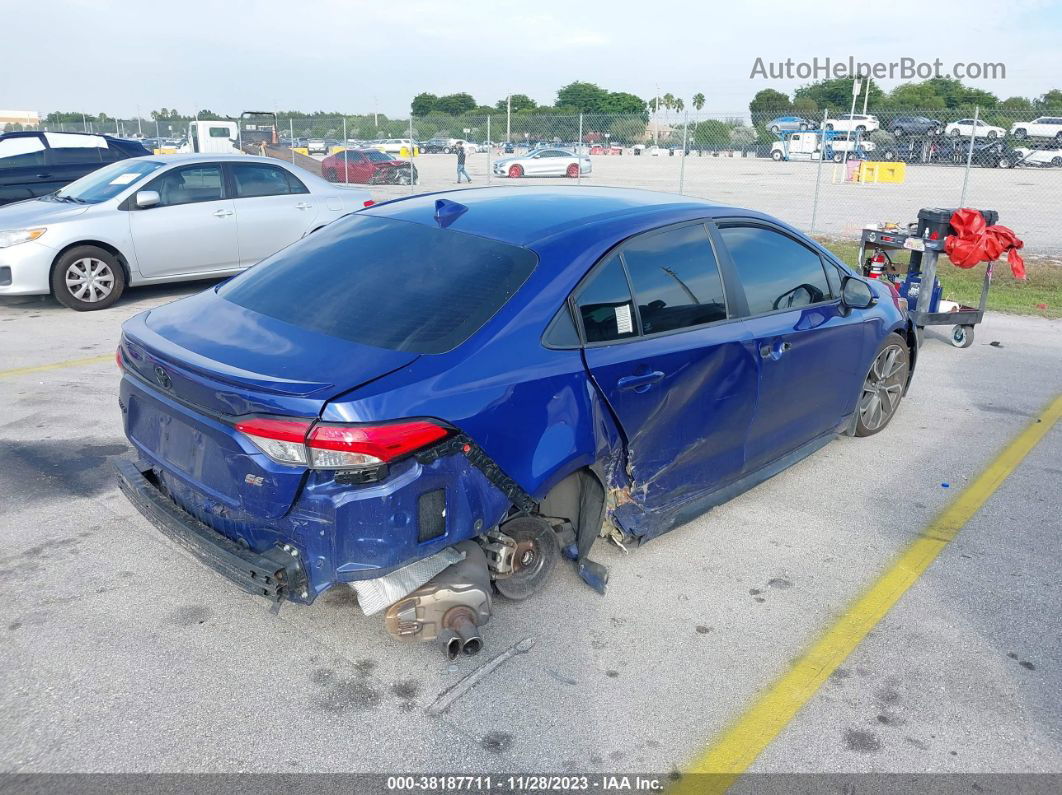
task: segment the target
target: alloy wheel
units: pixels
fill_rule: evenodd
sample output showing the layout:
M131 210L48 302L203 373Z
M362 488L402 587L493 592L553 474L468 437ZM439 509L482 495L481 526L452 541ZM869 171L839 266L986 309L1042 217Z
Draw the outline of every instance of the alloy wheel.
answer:
M89 303L96 303L107 298L113 290L115 277L110 265L96 258L85 257L74 261L68 267L64 276L67 289L74 298Z
M858 408L862 424L870 433L879 430L890 420L899 405L908 371L908 358L905 351L900 344L890 344L880 351L873 362L864 384Z

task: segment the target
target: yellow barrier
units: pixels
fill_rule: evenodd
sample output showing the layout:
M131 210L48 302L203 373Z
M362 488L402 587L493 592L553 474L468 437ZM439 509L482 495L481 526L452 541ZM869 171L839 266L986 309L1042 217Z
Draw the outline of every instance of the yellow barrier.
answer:
M902 162L882 161L861 161L857 178L861 182L904 183L906 174L906 163Z
M347 148L343 146L331 146L329 149L329 155L333 155L343 151Z
M293 147L293 151L297 153L305 156L309 156L308 148L304 147Z
M176 148L166 147L161 148L157 148L153 150L153 154L158 155L163 155L176 154L177 152Z

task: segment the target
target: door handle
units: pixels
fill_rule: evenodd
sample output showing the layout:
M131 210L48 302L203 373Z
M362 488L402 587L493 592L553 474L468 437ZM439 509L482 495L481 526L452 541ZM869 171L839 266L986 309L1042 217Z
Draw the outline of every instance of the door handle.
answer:
M216 217L220 218L229 216L233 215L233 211L225 209L218 209L212 214Z
M52 177L52 174L48 173L40 173L35 175L36 178L41 179L48 179Z
M295 207L301 210L310 209L314 206L310 203L304 202L300 202L295 205Z
M653 384L657 383L663 379L665 375L662 371L654 371L644 374L621 377L617 382L617 388L622 391L634 391L638 393L643 393L649 390Z
M768 359L772 358L777 359L792 348L791 342L784 342L776 346L769 344L762 344L759 349L761 358Z

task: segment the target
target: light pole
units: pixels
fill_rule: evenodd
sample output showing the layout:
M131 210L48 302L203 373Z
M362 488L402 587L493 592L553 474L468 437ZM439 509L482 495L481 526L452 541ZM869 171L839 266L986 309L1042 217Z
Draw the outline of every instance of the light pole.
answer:
M508 94L506 102L506 141L507 143L511 141L511 94Z
M848 121L848 127L846 139L846 147L842 161L842 181L846 176L846 165L850 148L852 128L854 124L853 118L856 101L860 92L861 86L861 81L859 77L855 77L853 82L851 110Z

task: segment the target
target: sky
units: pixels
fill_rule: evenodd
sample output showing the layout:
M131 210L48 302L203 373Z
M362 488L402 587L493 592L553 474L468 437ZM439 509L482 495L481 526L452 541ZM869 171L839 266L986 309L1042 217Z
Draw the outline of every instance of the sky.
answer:
M4 22L4 67L0 72L0 108L37 111L82 110L126 118L161 106L191 112L198 107L236 116L243 110L326 110L406 116L413 96L425 90L438 95L464 91L490 106L509 93L524 93L541 103L553 103L557 87L579 79L650 99L659 91L688 99L699 92L707 96L706 112L742 113L757 90L770 87L789 92L808 80L749 79L756 57L769 61L825 59L888 62L907 56L918 61L969 62L1003 62L1007 78L964 81L1001 96L1037 96L1062 84L1062 4L1056 0L890 0L887 12L828 15L838 4L807 4L774 0L670 3L586 2L565 3L447 0L257 0L249 3L191 0L161 4L120 0L0 0L0 17ZM902 81L883 80L886 89Z

